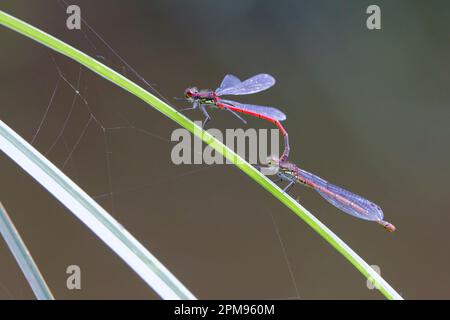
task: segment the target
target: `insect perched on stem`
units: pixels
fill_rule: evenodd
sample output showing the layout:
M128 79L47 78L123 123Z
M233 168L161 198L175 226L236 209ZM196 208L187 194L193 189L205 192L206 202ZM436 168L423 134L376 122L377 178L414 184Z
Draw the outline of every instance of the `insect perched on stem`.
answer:
M229 111L241 121L246 122L238 113L241 113L261 118L275 124L279 129L283 136L285 145L283 154L280 158L281 161L286 161L289 155L290 150L287 132L280 122L286 119L286 115L276 108L272 107L239 103L235 101L222 99L221 96L226 95L245 95L260 92L266 90L275 84L275 79L271 76L267 74L258 74L244 81L242 81L235 76L228 74L224 78L219 88L214 91L210 90L199 90L195 87L189 88L185 90L185 98L180 100L185 100L191 103L191 107L179 110L182 111L199 108L205 117L201 127L204 127L211 118L206 108L213 107Z
M383 220L384 214L381 208L374 203L360 196L342 188L332 184L317 176L298 167L294 164L289 162L281 161L275 158L269 158L268 163L269 167L277 169L278 181L287 181L288 183L283 191L288 192L293 187L295 183L299 183L314 189L326 200L333 205L344 212L355 217L365 220L374 221L381 225L390 232L396 231L395 225Z

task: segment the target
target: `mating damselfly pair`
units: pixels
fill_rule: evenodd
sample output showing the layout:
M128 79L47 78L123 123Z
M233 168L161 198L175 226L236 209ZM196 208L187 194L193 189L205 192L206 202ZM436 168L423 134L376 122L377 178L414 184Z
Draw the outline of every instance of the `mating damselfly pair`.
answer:
M247 122L237 113L242 113L260 118L273 123L278 127L284 139L284 151L279 159L271 158L268 163L269 167L277 169L277 179L289 182L284 191L288 192L296 182L314 189L327 201L339 209L348 214L361 219L377 222L390 232L395 231L394 225L383 220L384 216L382 209L374 203L356 194L328 182L321 178L298 167L294 164L287 161L290 150L288 134L280 122L287 118L283 112L274 107L246 104L221 98L227 95L246 95L260 92L268 89L274 85L276 81L270 74L259 74L243 81L233 75L227 74L220 85L216 90L199 90L195 87L185 89L185 99L193 105L188 108L179 110L200 109L204 116L203 128L211 118L206 108L217 108L228 111L245 123Z

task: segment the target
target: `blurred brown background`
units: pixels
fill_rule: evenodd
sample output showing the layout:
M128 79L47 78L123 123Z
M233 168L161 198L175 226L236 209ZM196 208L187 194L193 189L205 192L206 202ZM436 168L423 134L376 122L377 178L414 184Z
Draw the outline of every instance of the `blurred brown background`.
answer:
M344 215L311 190L299 187L294 192L305 206L371 264L379 265L383 277L406 298L450 298L449 198L450 125L449 63L450 7L447 1L217 1L71 1L81 7L82 16L116 51L166 97L181 96L186 87L216 88L226 72L245 78L264 71L277 77L277 86L263 93L239 100L277 106L288 114L287 126L293 150L290 159L310 171L377 202L398 231L390 235L376 225ZM301 299L379 299L383 297L374 290L368 290L363 276L300 219L233 166L173 165L169 156L174 143L168 142L176 124L134 97L83 68L80 89L97 118L108 127L123 126L130 122L139 129L112 130L106 135L92 122L63 170L100 203L178 277L198 298L232 298L283 299L297 296L270 214L275 217ZM0 158L1 177L0 198L12 217L57 299L158 298L132 271L71 214L3 154ZM30 142L42 118L59 76L45 47L2 27L0 31L0 118ZM104 56L104 62L119 70L122 64L90 33L96 52L82 33L65 29L66 13L56 0L2 0L0 9L28 22L86 52ZM46 153L63 126L75 94L61 81L47 118L34 143L41 152ZM34 297L4 242L0 240L0 299L29 299ZM61 167L90 117L85 106L78 100L60 141L47 157ZM366 7L377 3L382 9L382 31L369 31L366 27ZM66 287L66 268L75 263L82 269L82 290L70 292ZM79 65L55 53L57 62L70 82L77 83ZM222 129L242 125L230 115L212 110L212 126ZM264 122L249 118L249 127L272 128ZM106 167L107 151L110 157L110 176ZM109 196L108 176L112 182L113 196ZM200 119L200 113L187 113L191 118Z

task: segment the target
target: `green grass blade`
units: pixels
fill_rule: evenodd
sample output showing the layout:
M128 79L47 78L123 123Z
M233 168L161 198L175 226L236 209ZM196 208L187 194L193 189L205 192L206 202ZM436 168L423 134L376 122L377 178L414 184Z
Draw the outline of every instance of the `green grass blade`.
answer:
M63 204L115 252L151 287L164 299L196 299L193 295L147 250L121 225L79 187L62 172L3 122L0 119L0 149L27 172Z
M75 48L48 34L12 16L0 11L0 23L7 27L28 37L74 60L95 72L101 76L141 99L201 139L234 164L289 208L318 233L350 262L366 277L371 280L384 296L389 299L402 299L400 295L378 274L360 257L338 237L309 212L271 181L252 166L218 140L195 124L190 120L162 101L122 75Z
M38 300L53 300L54 298L43 277L39 270L26 246L1 202L0 203L0 232L17 262L35 295Z

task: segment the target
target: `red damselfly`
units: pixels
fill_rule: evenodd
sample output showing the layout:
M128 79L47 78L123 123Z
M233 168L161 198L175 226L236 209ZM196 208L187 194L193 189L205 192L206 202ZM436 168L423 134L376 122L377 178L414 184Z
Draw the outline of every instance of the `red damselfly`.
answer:
M395 231L395 226L388 222L384 221L384 214L381 208L374 203L360 196L342 188L332 184L321 178L296 166L292 163L272 158L268 162L269 166L273 168L278 169L277 173L278 181L287 181L288 183L284 190L286 193L293 187L295 183L299 183L314 189L325 199L330 203L339 209L348 214L361 219L377 222L387 230L391 232Z
M242 81L235 76L228 74L224 78L219 88L214 91L210 90L199 90L195 87L189 88L185 90L185 98L188 102L192 103L192 107L179 110L182 111L199 108L205 117L202 126L204 127L211 118L206 109L208 107L216 107L230 112L246 124L246 122L238 113L246 114L264 119L275 124L279 128L284 139L285 148L280 160L285 162L289 155L290 150L287 132L280 122L286 119L286 115L276 108L265 106L240 103L235 101L223 99L220 96L229 95L245 95L260 92L266 90L274 85L276 81L273 77L267 74L258 74L244 81Z

